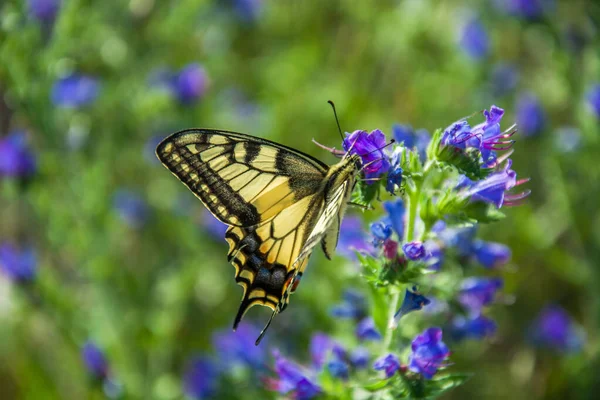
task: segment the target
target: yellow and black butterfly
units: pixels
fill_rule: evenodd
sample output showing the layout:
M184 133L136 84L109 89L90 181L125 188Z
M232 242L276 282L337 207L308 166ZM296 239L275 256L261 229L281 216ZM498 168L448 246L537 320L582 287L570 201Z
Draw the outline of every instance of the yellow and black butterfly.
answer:
M229 226L225 238L229 245L228 259L236 269L235 280L245 291L233 326L235 330L247 310L255 305L263 305L274 311L256 342L258 344L276 314L284 310L289 302L289 295L295 291L314 247L320 242L325 255L330 259L337 245L341 221L348 201L362 165L360 155L346 153L337 165L329 166L307 154L267 140L239 133L205 129L190 129L175 133L165 139L157 146L156 153L160 161L195 194L215 217Z

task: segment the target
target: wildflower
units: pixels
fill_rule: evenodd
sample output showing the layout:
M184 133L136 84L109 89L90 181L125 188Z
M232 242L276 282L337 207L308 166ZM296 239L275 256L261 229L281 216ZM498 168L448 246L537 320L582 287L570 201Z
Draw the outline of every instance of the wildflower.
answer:
M534 136L542 132L546 125L546 116L543 108L537 97L531 93L520 95L516 105L516 118L519 129L524 136Z
M390 260L395 260L398 256L398 249L399 245L398 242L397 242L393 240L389 239L383 243L383 251L384 257L385 257Z
M204 95L208 87L208 76L204 68L199 64L193 63L185 66L174 78L172 86L173 93L180 103L187 105L191 105L201 99Z
M89 373L94 377L102 380L107 378L109 372L107 359L102 351L95 343L91 341L87 341L84 345L81 350L82 359Z
M423 264L424 262L430 270L437 271L441 268L442 262L443 264L444 255L443 251L441 247L435 240L429 240L424 243L425 255L422 260Z
M61 0L28 0L28 12L31 17L41 22L48 23L52 23L55 19L61 5Z
M516 87L519 80L519 73L515 65L511 63L501 62L494 66L491 72L490 85L491 83L491 90L494 96L498 97L506 95L512 92Z
M530 336L536 346L543 348L547 348L557 350L563 352L576 352L580 350L583 344L584 337L579 331L571 318L563 308L555 305L551 305L544 308L532 325L530 329Z
M598 118L600 118L600 83L595 83L588 89L585 96L587 104L589 108L594 114Z
M148 218L149 210L147 205L143 198L134 192L127 189L119 189L115 194L113 198L114 208L121 219L132 228L141 228L146 222Z
M384 173L388 171L390 167L390 163L386 154L382 151L386 145L386 139L384 133L377 129L369 133L363 130L359 130L355 131L351 134L346 134L346 138L343 141L343 146L346 151L352 154L357 154L361 157L363 168L365 172L366 179L372 179L366 183L373 183L372 180L377 178Z
M202 225L207 232L214 238L220 240L224 238L228 226L224 223L220 221L211 213L207 209L203 209L203 214Z
M467 339L481 339L494 335L497 329L496 323L492 320L482 315L478 315L474 317L468 318L460 316L455 317L452 322L451 335L456 341Z
M382 337L381 335L375 326L374 320L370 317L366 317L361 321L358 324L356 328L356 335L360 340L367 341L376 341L381 339Z
M414 261L422 259L425 255L425 248L422 242L416 241L403 244L402 249L407 258Z
M189 362L183 377L183 392L192 399L199 399L212 398L217 388L219 373L216 365L212 360L204 356L196 356Z
M371 223L370 228L371 232L374 237L373 244L376 247L380 247L384 242L390 238L393 232L392 227L390 224L385 223L385 221L377 221L379 222Z
M0 138L0 178L6 177L11 178L27 177L32 175L36 169L36 160L34 155L28 145L25 133L21 131L14 131L7 136Z
M418 129L415 133L415 148L416 148L420 158L422 161L426 160L426 151L429 144L431 140L431 136L429 132L425 129Z
M388 215L387 216L389 223L398 237L398 240L402 240L404 232L404 227L405 209L403 201L400 199L393 201L387 201L383 203L383 206L386 211Z
M356 251L372 254L374 250L373 246L368 240L362 228L362 221L359 217L353 216L347 216L342 220L338 242L337 252L346 257L352 259L356 259L355 251Z
M353 366L358 369L363 369L367 367L370 359L370 354L368 350L364 347L358 347L352 351L349 356L350 361Z
M463 280L460 289L458 296L458 301L473 314L479 314L484 306L486 306L492 303L498 290L502 288L503 282L501 278L486 278L470 277Z
M399 164L399 160L393 161L392 165L388 171L386 185L386 189L390 194L395 195L396 187L400 186L402 182L402 176L403 170Z
M363 294L353 289L346 289L342 296L342 303L333 306L331 310L331 315L337 318L360 320L366 316L367 312L367 301Z
M414 286L412 291L407 289L405 295L404 299L400 308L396 313L394 317L397 321L403 316L411 312L417 310L421 310L425 306L430 305L430 300L418 292Z
M485 58L489 52L489 40L487 32L485 28L478 18L471 17L464 25L460 33L459 42L462 48L469 57L477 60Z
M84 107L93 103L98 96L100 89L100 85L97 79L91 76L78 74L72 74L56 81L52 87L51 98L54 105L64 108L76 109Z
M9 243L4 243L0 244L0 269L5 276L10 280L16 283L27 283L33 281L37 274L37 259L35 251L31 247L27 247L20 249Z
M478 262L485 267L490 269L504 265L510 260L511 254L510 248L500 243L488 242L480 240L475 240L473 243L473 253Z
M405 147L410 149L414 147L415 143L415 134L413 128L409 125L397 124L392 125L392 135L397 143Z
M234 9L239 18L244 21L249 22L253 22L259 19L261 13L263 8L263 0L234 0Z
M409 369L414 372L420 373L427 379L431 379L440 367L444 366L443 362L448 356L450 352L448 348L442 340L442 330L437 327L433 327L427 329L421 334L414 339L411 345L412 352L409 357Z
M554 0L496 0L496 4L507 13L528 20L533 20L541 18L544 14L546 12L550 11L553 7Z
M374 363L373 366L374 369L380 371L382 370L385 371L386 378L391 378L400 368L400 363L396 355L390 353L377 359Z
M338 358L334 358L327 363L327 369L332 376L339 379L344 380L344 381L349 379L349 375L350 371L348 364Z
M255 339L259 336L260 330L248 323L241 322L238 326L236 331L226 330L218 332L213 336L213 345L218 355L218 360L228 367L238 365L250 368L254 371L266 368L266 361L265 346L255 346Z
M328 358L332 355L340 359L345 358L345 351L340 345L327 335L322 333L316 333L311 337L310 348L312 363L315 370L320 370Z
M473 243L477 230L477 226L473 225L465 227L459 227L447 228L445 223L442 221L438 221L432 230L437 232L438 236L442 241L445 246L455 249L459 257L466 257L471 255L473 251Z
M282 394L291 394L295 399L302 400L307 400L315 398L322 393L322 389L314 382L314 379L308 371L296 364L284 358L279 352L274 351L275 363L275 370L279 379L268 379L267 384L271 390L275 390Z

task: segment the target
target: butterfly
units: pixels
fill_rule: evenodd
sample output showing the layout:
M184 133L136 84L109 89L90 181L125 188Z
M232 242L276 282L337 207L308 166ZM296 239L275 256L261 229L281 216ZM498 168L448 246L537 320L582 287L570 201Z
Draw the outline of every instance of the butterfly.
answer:
M273 313L256 341L257 346L274 317L288 306L290 294L296 290L314 248L319 242L326 257L330 260L337 245L341 221L362 165L360 156L346 152L340 162L330 166L309 155L294 149L268 140L240 133L206 129L188 129L173 134L165 139L157 146L156 153L163 165L191 190L217 219L229 226L224 237L229 245L228 260L235 266L235 281L245 289L233 327L234 331L251 306L260 305L270 308Z

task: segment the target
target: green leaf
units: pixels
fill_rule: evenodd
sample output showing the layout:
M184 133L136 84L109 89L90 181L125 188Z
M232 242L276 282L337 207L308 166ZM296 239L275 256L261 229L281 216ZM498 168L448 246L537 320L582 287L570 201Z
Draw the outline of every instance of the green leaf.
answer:
M505 214L499 210L492 204L487 203L479 201L480 202L474 202L468 203L464 210L464 212L468 218L478 221L480 223L485 223L496 222L501 220L505 218Z
M381 186L378 181L370 185L369 185L364 181L359 181L356 186L355 190L353 192L351 202L368 207L375 198L379 199L379 197Z
M387 379L383 380L368 384L363 386L364 389L370 392L376 392L391 386L392 380L393 379Z

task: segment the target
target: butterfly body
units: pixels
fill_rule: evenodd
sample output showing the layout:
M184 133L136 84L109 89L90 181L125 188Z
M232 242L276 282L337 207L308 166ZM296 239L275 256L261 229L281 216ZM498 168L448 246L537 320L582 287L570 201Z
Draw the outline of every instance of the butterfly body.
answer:
M271 319L288 305L290 294L296 289L314 247L320 242L326 257L331 258L336 247L342 218L361 166L360 156L347 154L340 162L330 167L315 158L291 148L267 140L232 132L202 129L190 129L170 135L158 145L156 153L161 162L196 195L216 218L229 226L225 238L229 245L228 259L236 269L235 280L245 291L233 325L235 329L248 309L255 305L262 305L273 309Z

